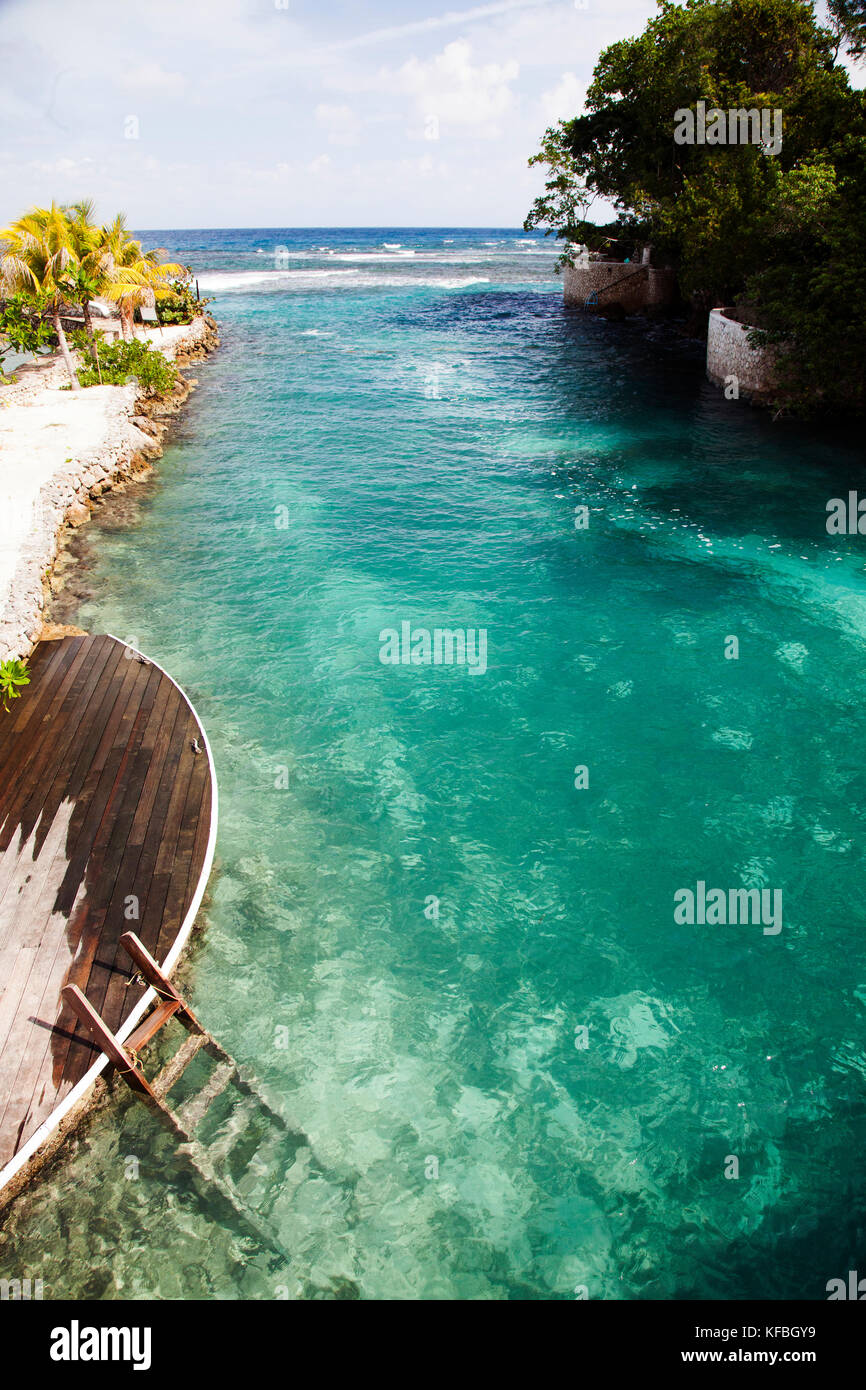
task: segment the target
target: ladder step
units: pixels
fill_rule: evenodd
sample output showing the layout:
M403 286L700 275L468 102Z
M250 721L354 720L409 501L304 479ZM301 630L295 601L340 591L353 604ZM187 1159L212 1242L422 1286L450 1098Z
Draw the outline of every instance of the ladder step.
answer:
M158 1075L152 1084L152 1088L158 1097L164 1098L179 1079L188 1064L201 1048L206 1040L202 1034L190 1034L176 1054Z
M180 1146L178 1152L185 1157L194 1172L220 1193L224 1200L228 1202L245 1228L265 1247L278 1255L289 1265L293 1256L281 1243L277 1234L242 1197L232 1181L220 1175L213 1166L210 1154L194 1141L188 1141Z
M178 1010L182 1006L178 1000L169 1000L160 1003L134 1031L126 1040L125 1046L128 1050L136 1051L152 1039L156 1033Z
M228 1061L216 1067L210 1079L200 1092L178 1109L177 1114L182 1127L191 1132L203 1118L210 1105L229 1085L236 1071L234 1061Z
M233 1150L245 1136L256 1113L255 1103L245 1098L234 1112L221 1135L209 1143L207 1147L208 1157L218 1172L227 1161Z

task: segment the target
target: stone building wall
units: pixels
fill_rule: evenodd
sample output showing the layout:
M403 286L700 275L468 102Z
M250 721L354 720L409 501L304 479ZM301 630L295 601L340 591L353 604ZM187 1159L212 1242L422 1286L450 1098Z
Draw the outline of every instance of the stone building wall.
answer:
M752 325L743 324L728 316L731 311L717 308L710 312L708 330L706 368L709 381L723 388L727 378L736 376L740 394L759 399L768 397L775 385L774 356L772 350L751 347L747 341Z
M599 260L564 269L564 303L583 308L587 298L594 292L599 295L598 309L618 303L626 313L639 313L652 306L663 306L672 302L677 291L674 271L633 263Z

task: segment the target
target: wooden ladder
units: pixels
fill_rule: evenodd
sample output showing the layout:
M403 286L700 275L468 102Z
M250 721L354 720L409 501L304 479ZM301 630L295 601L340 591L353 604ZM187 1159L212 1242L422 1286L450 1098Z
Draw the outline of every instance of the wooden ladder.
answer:
M65 985L61 994L100 1050L104 1052L127 1084L179 1141L178 1153L189 1163L195 1175L220 1193L256 1239L288 1261L291 1257L272 1232L241 1195L230 1178L217 1171L212 1154L195 1139L195 1132L211 1105L231 1084L281 1131L289 1130L285 1120L273 1110L255 1086L242 1075L235 1061L209 1033L134 933L123 934L121 943L137 968L136 978L154 988L159 1002L122 1044L76 985ZM137 1053L174 1017L186 1028L189 1037L153 1080L147 1080ZM203 1051L218 1064L201 1091L174 1111L168 1104L167 1096L198 1052Z

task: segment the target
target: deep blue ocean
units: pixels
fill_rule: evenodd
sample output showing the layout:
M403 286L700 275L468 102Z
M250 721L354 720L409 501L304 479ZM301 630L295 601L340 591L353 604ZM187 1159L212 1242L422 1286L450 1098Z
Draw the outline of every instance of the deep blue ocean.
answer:
M152 482L93 528L81 625L134 639L186 688L209 732L221 789L220 835L206 925L181 976L199 1016L260 1081L293 1128L293 1142L266 1146L241 1182L289 1255L259 1247L173 1168L170 1142L136 1103L122 1101L69 1146L51 1176L14 1207L0 1242L0 1265L42 1277L50 1298L824 1299L827 1281L864 1265L866 1114L866 949L863 902L866 801L866 537L827 534L825 505L863 479L862 439L772 419L705 382L702 349L670 324L612 323L564 310L552 243L514 229L390 229L146 232L145 239L193 266L221 330L222 350L193 370L199 384ZM676 921L675 893L712 889L781 891L782 923ZM383 632L485 632L487 665L382 662Z

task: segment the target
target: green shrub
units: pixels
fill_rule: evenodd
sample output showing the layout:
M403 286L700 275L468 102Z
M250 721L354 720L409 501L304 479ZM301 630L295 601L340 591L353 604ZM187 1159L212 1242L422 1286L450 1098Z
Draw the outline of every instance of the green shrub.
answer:
M88 355L77 373L82 388L100 384L123 385L132 379L136 380L145 394L164 394L174 389L178 379L178 369L164 355L139 339L128 342L120 340L113 343L103 343L97 334L99 370ZM89 351L86 335L81 329L71 334L72 344L84 354Z
M30 680L25 663L19 660L7 660L0 663L0 703L8 713L10 701L21 696L21 692L17 687L29 684Z
M0 379L3 375L2 360L9 352L37 354L41 348L55 341L53 328L45 318L45 296L29 295L18 292L0 302Z
M161 322L166 325L190 323L213 300L208 298L197 300L190 281L176 280L172 282L170 292L158 300L157 311Z

